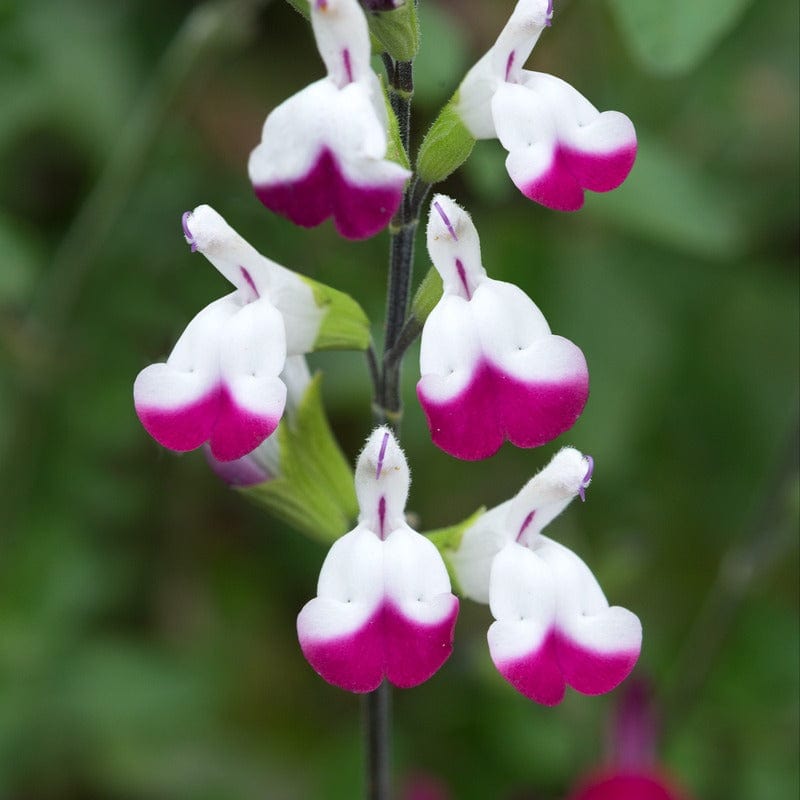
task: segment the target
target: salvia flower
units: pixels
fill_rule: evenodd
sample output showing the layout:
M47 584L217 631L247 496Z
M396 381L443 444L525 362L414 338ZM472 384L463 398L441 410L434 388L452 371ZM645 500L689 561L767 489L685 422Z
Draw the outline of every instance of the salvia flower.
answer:
M313 227L332 217L338 231L347 238L358 239L373 235L386 226L398 207L409 171L387 158L388 136L388 114L380 83L370 64L370 37L364 12L356 0L313 0L310 4L311 21L318 48L328 72L326 77L310 85L274 109L265 120L261 142L250 155L249 172L257 197L270 209L305 227Z
M666 771L658 761L657 752L658 726L651 698L646 685L640 682L633 681L628 683L618 702L613 726L610 731L610 758L608 763L581 777L567 800L689 800L689 796Z
M464 595L488 604L495 621L487 632L491 657L502 676L525 696L547 706L561 702L567 685L584 694L595 695L610 691L629 675L639 656L642 634L639 619L627 609L609 605L600 587L587 565L569 549L541 534L542 529L578 495L583 497L593 471L593 460L573 448L564 448L511 500L489 511L464 532L459 548L452 557L453 567Z
M190 451L208 442L213 457L219 461L234 461L249 453L273 433L283 413L287 389L280 377L288 354L297 355L325 347L366 346L368 334L364 314L348 296L300 276L262 256L206 204L182 216L183 232L192 250L201 252L236 289L205 307L187 326L165 363L152 364L139 373L134 385L135 408L144 427L161 445L179 452Z
M509 20L492 47L465 77L454 100L457 113L470 133L477 139L497 138L508 152L506 166L512 180L524 195L545 206L562 211L575 211L583 206L585 189L603 193L615 188L625 180L635 160L637 145L635 130L629 118L618 111L600 112L572 86L555 76L522 69L544 28L550 25L552 17L552 0L519 0Z
M443 281L443 295L425 322L421 343L420 364L421 378L416 388L435 444L451 455L468 460L484 459L497 451L506 438L519 447L541 446L571 427L580 415L588 398L588 371L582 351L569 340L552 334L545 318L530 298L518 286L489 278L481 263L479 236L468 214L447 196L437 194L431 206L427 232L428 252Z
M313 668L329 683L353 692L367 692L378 688L384 677L400 688L414 687L431 677L450 655L459 603L451 591L448 574L438 550L428 539L410 528L403 517L411 477L404 455L390 431L383 426L372 433L356 464L355 485L360 510L357 527L335 542L325 560L319 578L317 597L307 603L298 616L297 631L303 653Z

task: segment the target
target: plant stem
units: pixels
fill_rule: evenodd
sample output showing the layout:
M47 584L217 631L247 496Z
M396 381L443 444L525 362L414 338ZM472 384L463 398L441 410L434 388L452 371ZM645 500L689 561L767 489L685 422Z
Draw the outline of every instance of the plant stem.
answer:
M366 753L366 800L389 800L391 793L391 738L390 734L391 710L391 691L389 682L385 680L377 689L365 695L362 702L364 725L364 737Z
M408 345L394 350L405 329L412 277L415 239L420 209L426 190L420 196L418 183L412 179L406 187L400 206L390 225L389 272L387 291L385 336L382 358L379 365L373 349L367 355L374 388L373 416L377 424L389 424L398 437L402 412L400 389L400 372L403 352ZM364 724L366 755L366 796L368 800L389 800L391 793L391 687L385 679L378 689L366 695L362 704ZM413 62L396 62L384 53L383 59L387 74L392 109L397 118L401 141L407 156L410 156L410 126L413 89Z

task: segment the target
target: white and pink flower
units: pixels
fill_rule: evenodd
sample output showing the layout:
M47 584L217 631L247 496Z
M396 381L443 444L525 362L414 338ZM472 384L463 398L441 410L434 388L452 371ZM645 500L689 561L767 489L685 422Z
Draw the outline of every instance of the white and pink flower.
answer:
M387 158L388 115L381 85L370 64L371 49L367 20L357 0L310 0L310 14L318 48L329 75L312 84L274 109L265 120L261 142L250 155L249 172L256 194L265 206L304 227L314 227L331 216L338 231L347 238L358 239L372 236L386 226L398 208L410 171Z
M432 203L427 232L429 254L443 281L443 296L427 318L422 335L420 362L421 377L416 392L426 415L434 444L461 459L474 460L485 458L495 453L506 439L520 447L535 447L546 443L570 428L580 416L588 396L588 371L582 351L569 340L552 334L544 317L532 300L517 286L489 278L481 263L479 236L468 214L449 198L438 194Z
M273 433L285 409L286 387L280 377L288 354L302 354L312 350L325 313L316 305L312 286L297 275L264 257L232 229L218 213L205 204L182 216L184 234L193 251L200 251L234 286L236 290L205 307L188 325L165 362L151 365L140 372L134 384L134 400L137 414L145 429L163 446L179 452L191 451L207 442L216 461L231 462L251 452Z
M557 210L572 211L582 208L585 190L604 192L617 188L628 175L636 158L637 142L634 127L629 118L618 111L600 112L572 86L551 75L522 69L543 30L552 20L552 0L519 0L509 20L492 47L466 75L454 99L457 112L472 135L478 139L497 138L508 152L506 167L515 185L530 199Z
M358 459L355 480L360 512L357 527L337 541L330 550L321 569L317 596L306 604L297 618L298 638L307 661L326 681L349 691L361 693L375 690L385 678L400 688L414 687L431 677L450 655L459 603L451 591L448 574L438 550L428 539L411 529L405 522L404 513L410 480L406 459L388 428L376 428Z
M610 607L598 583L586 564L568 548L542 535L541 530L579 494L582 498L593 471L593 460L572 448L565 448L512 499L486 513L466 531L452 561L460 587L466 596L489 605L495 621L487 631L491 657L502 676L525 696L547 706L561 702L567 685L588 696L609 692L628 676L639 657L642 634L640 620L624 607Z

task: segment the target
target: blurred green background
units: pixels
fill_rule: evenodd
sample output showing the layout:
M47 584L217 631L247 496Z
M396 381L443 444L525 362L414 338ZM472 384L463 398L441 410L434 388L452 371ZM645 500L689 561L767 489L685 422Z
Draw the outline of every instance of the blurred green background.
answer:
M303 660L293 632L296 612L313 594L325 549L287 529L219 483L198 453L177 457L160 449L142 430L132 409L131 383L142 366L164 357L193 313L225 290L224 280L182 241L180 213L206 201L271 258L353 293L381 331L387 235L359 244L338 239L329 225L307 233L270 214L252 196L245 165L267 111L323 72L306 24L284 2L196 4L174 0L3 0L0 11L0 799L357 798L361 783L359 699L324 684ZM737 0L562 0L530 64L569 80L599 107L623 110L636 122L642 146L627 184L567 216L525 202L508 181L498 143L480 142L467 166L443 186L470 209L482 235L484 262L493 276L518 282L541 306L555 330L582 345L592 372L592 395L582 419L563 439L534 452L506 448L485 463L457 463L432 447L414 394L416 349L407 358L404 440L414 477L409 505L428 530L508 498L566 442L594 455L598 468L585 506L573 507L547 531L591 564L611 600L639 613L646 635L637 674L655 682L664 716L663 762L699 799L776 800L798 796L798 379L798 8L796 2ZM485 643L489 609L463 602L453 657L427 685L394 695L396 781L421 772L446 782L455 798L561 799L577 775L603 760L613 697L570 696L556 710L538 707L517 694L493 671ZM416 141L470 64L490 44L513 5L511 0L422 0L423 44L417 64ZM370 428L368 375L362 355L316 355L332 420L350 458ZM428 268L420 247L416 274Z

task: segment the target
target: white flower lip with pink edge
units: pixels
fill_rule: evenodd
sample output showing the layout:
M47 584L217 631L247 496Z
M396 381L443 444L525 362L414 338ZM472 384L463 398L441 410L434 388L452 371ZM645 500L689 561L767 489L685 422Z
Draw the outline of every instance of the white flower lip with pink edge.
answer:
M524 195L543 205L556 210L573 211L583 207L584 190L606 192L618 187L628 176L636 157L637 141L633 124L628 117L617 111L601 112L568 83L551 75L522 69L542 32L552 19L552 0L519 0L508 22L489 51L466 75L458 91L456 109L470 133L477 139L497 138L508 152L506 166L512 180Z
M569 340L552 334L543 314L518 286L489 278L481 263L479 236L468 214L447 196L437 194L432 201L427 232L429 254L443 281L443 296L427 318L422 335L420 358L421 377L416 389L435 444L447 453L466 460L483 459L495 453L506 439L522 448L541 446L570 428L580 416L588 397L588 371L582 351Z
M573 448L564 448L511 500L486 513L466 531L452 563L464 594L480 602L488 602L495 621L487 631L491 657L502 676L526 697L548 706L561 702L567 685L588 696L605 693L616 687L632 671L641 650L642 629L639 619L624 607L610 606L589 567L572 551L540 533L577 496L583 497L593 472L594 461Z
M143 427L163 446L178 452L193 450L208 442L213 458L224 463L236 460L251 452L273 433L285 409L286 387L280 377L287 356L311 351L323 316L314 301L313 290L295 274L264 257L232 229L218 213L205 204L182 216L183 232L192 250L201 252L235 287L235 291L211 303L194 317L176 343L165 363L152 364L140 372L134 384L134 404Z
M389 429L381 426L371 434L357 462L355 480L360 512L357 527L334 543L326 558L319 577L317 596L306 604L298 616L297 629L302 651L314 670L330 683L358 694L375 690L385 678L400 688L410 688L428 680L440 667L452 652L453 632L460 604L452 593L448 574L439 552L430 540L410 528L403 518L410 480L406 458Z
M319 51L329 74L288 99L269 114L263 127L261 143L253 150L249 162L249 174L257 196L266 207L301 226L313 227L332 217L337 230L346 238L359 239L371 236L384 228L398 209L410 171L386 158L388 118L380 82L370 66L370 40L366 18L357 0L315 0L310 4L311 20Z

